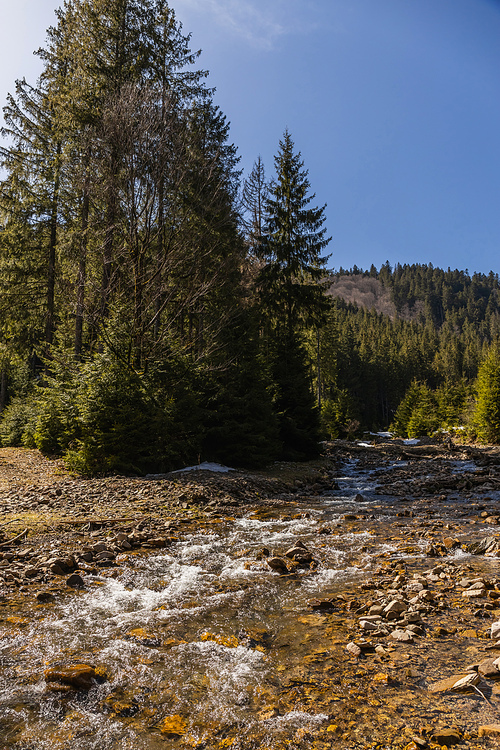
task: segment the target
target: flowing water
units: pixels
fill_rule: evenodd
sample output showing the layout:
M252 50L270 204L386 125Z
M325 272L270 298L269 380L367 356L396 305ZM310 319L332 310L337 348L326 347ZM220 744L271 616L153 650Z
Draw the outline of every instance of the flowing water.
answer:
M23 750L153 750L167 747L236 748L312 747L306 740L321 728L331 728L336 703L346 700L346 690L334 679L348 638L340 616L312 612L310 601L331 598L346 591L355 592L384 557L391 555L421 559L425 543L416 538L407 552L399 553L389 531L403 505L374 493L376 479L353 462L345 465L336 489L319 498L298 498L295 508L258 510L242 518L210 518L186 527L165 551L128 555L118 568L105 571L83 591L60 597L54 604L36 605L29 612L20 608L4 619L0 632L0 748ZM87 690L56 690L44 680L44 671L57 664L91 664L107 676ZM265 555L282 554L300 540L312 553L317 567L282 576L268 568ZM453 517L453 505L443 512Z

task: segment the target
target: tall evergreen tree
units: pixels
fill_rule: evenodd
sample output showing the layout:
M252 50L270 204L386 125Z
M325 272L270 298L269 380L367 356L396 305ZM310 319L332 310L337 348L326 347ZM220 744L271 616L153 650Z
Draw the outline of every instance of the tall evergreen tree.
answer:
M329 307L321 282L327 260L320 255L330 241L326 236L324 207L316 208L308 206L315 196L309 194L310 183L300 153L295 153L292 138L286 129L275 158L276 176L271 184L266 206L266 222L259 249L259 255L263 264L257 276L257 281L271 361L271 369L276 387L276 403L280 420L280 436L283 446L283 455L296 460L313 456L318 450L319 422L312 394L307 357L301 338L306 326L319 321Z
M494 443L500 443L500 346L497 342L490 350L479 370L477 382L477 402L474 417L474 421L479 439L485 442Z
M266 212L266 203L268 198L269 186L266 179L264 163L259 155L253 166L251 173L244 183L242 192L243 222L248 245L252 254L258 257L260 245L263 237Z
M327 302L320 281L324 275L327 259L320 255L332 239L326 237L324 206L319 208L308 207L316 194L309 195L308 172L304 167L300 152L296 153L290 133L286 129L275 158L276 178L271 182L270 195L266 203L266 228L262 238L260 250L264 263L257 280L263 304L278 328L285 329L290 336L305 324L321 316L327 310Z

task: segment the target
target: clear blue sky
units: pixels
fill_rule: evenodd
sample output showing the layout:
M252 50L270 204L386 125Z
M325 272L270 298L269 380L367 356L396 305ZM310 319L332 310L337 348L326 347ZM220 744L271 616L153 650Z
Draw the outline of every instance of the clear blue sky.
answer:
M217 88L216 100L231 122L231 138L239 149L242 167L247 174L260 153L270 177L280 136L287 127L303 157L318 204L326 203L332 267L378 267L384 262L432 262L435 266L500 272L500 0L171 0L185 32L191 31L193 48L202 49L200 65L210 71L210 84ZM53 23L57 0L0 0L2 21L0 32L0 99L2 103L19 76L34 82L40 68L31 51L44 43L45 29Z

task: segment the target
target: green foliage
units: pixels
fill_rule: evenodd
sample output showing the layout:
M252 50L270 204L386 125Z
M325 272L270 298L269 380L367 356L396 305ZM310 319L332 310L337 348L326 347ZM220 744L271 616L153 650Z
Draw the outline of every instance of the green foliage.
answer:
M356 413L352 397L346 389L342 389L336 391L322 403L321 412L321 422L322 432L326 434L331 439L343 437L349 432L350 425L356 420Z
M473 424L476 430L477 437L482 441L496 444L500 443L500 347L497 343L491 349L480 367L477 382L477 403L473 418Z
M83 474L101 474L113 472L144 473L156 467L161 447L162 426L159 422L157 411L139 376L109 354L101 354L82 367L81 379L76 396L80 434L75 446L66 453L68 466Z
M395 434L410 438L432 435L439 430L450 431L462 424L467 406L469 390L464 382L454 384L446 383L435 391L431 390L427 384L414 380L408 389L396 412L391 429Z
M266 201L266 228L261 237L261 244L258 252L263 262L257 281L263 306L269 316L280 326L286 326L287 335L291 335L306 323L320 319L326 311L327 305L323 288L319 282L324 275L327 259L320 256L331 240L326 235L324 210L326 206L318 208L308 207L314 196L308 195L310 185L300 152L294 153L294 144L288 131L285 132L275 159L276 177L271 183L269 195Z
M471 388L464 380L454 383L446 382L436 390L436 394L442 430L451 431L457 427L463 426L466 419L467 412L471 397Z
M390 428L395 434L410 438L432 434L440 425L437 400L435 396L426 384L414 380L407 391L396 412L394 420Z
M417 265L352 270L353 280L369 276L370 284L382 289L392 317L336 301L331 305L324 292L326 235L324 207L313 207L307 170L287 130L275 158L276 177L268 184L260 158L242 192L247 217L240 217L238 155L229 138L229 125L204 84L205 72L194 67L197 58L166 0L75 0L64 3L47 35L47 48L39 53L44 69L35 87L21 78L5 109L6 146L0 148L0 394L2 444L25 444L65 456L72 467L84 473L159 471L195 461L198 455L241 466L259 466L277 457L299 459L318 455L318 416L312 391L314 376L323 401L322 426L327 435L352 436L358 427L386 426L392 419L401 434L423 434L461 421L467 405L469 387L491 342L500 334L499 276L481 275ZM496 440L496 383L489 357L480 370L476 419L479 433Z
M204 421L206 427L201 454L208 459L250 468L262 467L279 457L281 448L277 418L273 408L273 384L266 370L266 364L259 350L259 343L255 323L248 314L243 314L239 321L230 327L224 353L230 359L220 371L212 375L205 396L206 411Z
M278 415L279 429L279 436L282 443L282 459L296 461L312 459L319 454L319 417L311 387L311 381L305 349L296 335L282 337L277 343L274 355L272 372L277 392L275 406Z
M63 384L54 382L52 387L41 388L37 394L36 405L36 420L33 425L34 429L26 432L26 439L44 453L49 454L61 454L71 445L79 433L78 426L76 405L74 400L75 388L65 388Z
M28 436L32 433L36 416L36 410L33 400L25 397L18 396L13 398L8 406L4 409L0 423L0 442L3 447L24 445L28 447L35 447L31 444Z
M413 438L432 435L440 426L440 420L437 408L437 402L432 392L430 391L423 393L420 400L413 410L407 425L407 434L409 438Z
M36 447L46 454L60 455L70 447L79 434L78 410L76 400L76 396L79 384L79 369L70 352L61 347L53 346L50 352L50 358L45 361L46 372L44 376L34 389L33 396L33 401L36 417L25 433L24 439L25 443Z

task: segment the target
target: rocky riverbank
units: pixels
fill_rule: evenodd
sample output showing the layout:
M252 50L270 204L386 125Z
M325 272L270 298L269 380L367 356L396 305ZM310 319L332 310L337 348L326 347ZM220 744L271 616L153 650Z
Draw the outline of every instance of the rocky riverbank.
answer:
M252 711L261 724L245 738L231 725L189 733L189 716L179 708L158 716L151 700L133 684L105 694L101 708L129 727L152 727L151 748L158 746L210 748L369 748L495 747L500 740L500 530L500 452L496 448L409 446L392 441L363 446L337 441L322 460L305 466L278 464L270 472L217 474L200 471L145 478L75 479L31 451L0 453L0 472L6 464L0 483L1 530L0 551L0 634L6 655L18 632L49 616L54 604L80 597L100 582L119 578L133 562L171 548L199 533L242 518L287 520L302 516L297 506L317 506L328 496L334 501L343 468L354 463L375 481L380 503L357 492L350 511L314 527L314 535L283 546L263 546L254 557L241 548L248 571L272 570L290 590L320 574L325 565L324 552L335 540L363 538L351 563L359 565L359 580L306 599L287 640L271 631L218 633L208 628L201 640L229 649L244 645L261 653L277 674L252 695ZM47 690L68 700L108 681L107 666L77 661L67 651L62 660L48 663L42 674L23 675L21 681L45 680ZM146 627L132 629L123 637L159 653L184 643L181 632L169 639ZM319 718L287 732L266 740L266 726L298 713ZM6 721L12 748L45 747L28 741L26 732ZM68 734L59 729L60 742L50 747L72 747ZM301 650L291 653L291 632Z

